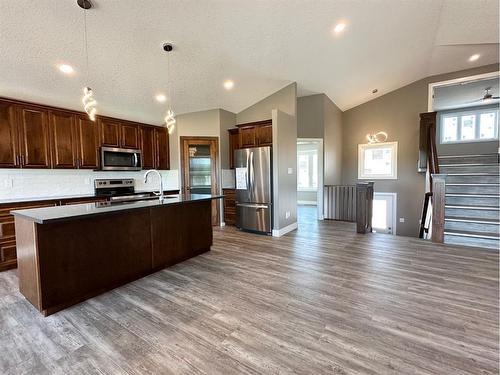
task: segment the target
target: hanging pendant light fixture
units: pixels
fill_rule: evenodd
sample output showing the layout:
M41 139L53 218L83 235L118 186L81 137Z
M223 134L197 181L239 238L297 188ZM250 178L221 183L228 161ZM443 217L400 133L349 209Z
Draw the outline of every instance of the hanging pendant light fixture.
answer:
M163 45L163 49L167 54L167 102L168 108L165 115L164 119L169 135L174 131L176 122L174 110L173 112L172 107L171 85L170 78L171 74L170 69L170 54L173 49L173 45L170 43L166 43Z
M84 109L88 116L91 121L95 121L95 117L97 112L97 107L96 109L97 102L93 96L93 91L89 86L84 86L83 90L83 94L82 101ZM84 21L84 48L86 63L86 75L85 79L87 83L89 79L89 63L88 50L87 27L87 20L86 16L87 10L92 8L92 3L88 0L77 0L77 4L83 9Z

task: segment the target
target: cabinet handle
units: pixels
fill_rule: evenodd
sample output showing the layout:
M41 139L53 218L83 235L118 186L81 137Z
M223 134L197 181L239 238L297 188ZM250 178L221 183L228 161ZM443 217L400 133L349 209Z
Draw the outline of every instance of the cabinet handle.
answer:
M23 166L25 165L25 157L24 155L20 155L20 165Z

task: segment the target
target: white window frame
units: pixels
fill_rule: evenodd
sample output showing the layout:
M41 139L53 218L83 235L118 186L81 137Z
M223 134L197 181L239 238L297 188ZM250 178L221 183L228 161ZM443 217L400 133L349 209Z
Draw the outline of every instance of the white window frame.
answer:
M439 142L444 145L449 144L475 143L482 142L490 142L498 140L498 127L499 113L498 108L490 107L488 108L478 108L466 110L447 111L443 111L440 115L439 121L440 125L440 137ZM486 113L490 113L495 112L495 136L492 138L479 138L480 134L480 115ZM475 139L461 140L461 120L463 116L475 115ZM457 117L457 140L453 141L444 141L444 118L448 117Z
M397 170L398 148L398 141L394 142L388 142L368 144L358 144L358 179L378 180L385 179L397 179ZM364 154L366 150L371 149L383 148L387 148L388 146L392 148L392 169L390 174L386 175L364 175Z
M316 168L316 172L313 167L312 158L313 155L316 155L317 159L317 163L319 163L319 158L320 158L319 154L318 149L311 149L313 150L301 151L302 155L306 154L309 158L308 163L309 180L311 183L314 172L318 173L317 169ZM316 183L317 185L315 188L310 186L308 187L298 187L297 185L297 191L310 192L316 192L319 188L319 176L318 174ZM297 161L297 177L298 175L298 168L299 170L298 159Z

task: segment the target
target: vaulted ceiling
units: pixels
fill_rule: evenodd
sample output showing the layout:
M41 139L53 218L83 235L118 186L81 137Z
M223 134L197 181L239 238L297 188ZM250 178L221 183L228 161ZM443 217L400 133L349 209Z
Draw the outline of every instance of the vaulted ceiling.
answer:
M499 24L498 0L338 0L323 1L293 0L217 0L209 1L187 0L93 0L95 7L87 13L90 73L86 79L83 48L83 15L75 0L1 0L0 5L0 96L8 96L79 109L82 85L89 85L94 89L100 113L158 124L162 122L166 105L155 101L154 94L167 92L167 57L161 45L168 40L175 45L170 65L172 100L174 111L181 113L220 107L237 113L267 95L294 81L298 84L299 95L326 93L343 111L374 98L373 89L377 88L380 95L427 76L498 62ZM56 68L61 63L71 64L76 71L67 77ZM347 25L343 33L335 34L332 29L340 21ZM228 91L221 85L226 78L234 81L234 88ZM472 63L467 60L472 54L480 54L480 58Z

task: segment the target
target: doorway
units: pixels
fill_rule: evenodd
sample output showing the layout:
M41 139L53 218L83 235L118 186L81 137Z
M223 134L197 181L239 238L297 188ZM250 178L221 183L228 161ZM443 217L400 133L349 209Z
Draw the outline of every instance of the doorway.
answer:
M319 138L297 138L297 195L298 215L299 223L309 221L323 220L323 139Z
M218 138L214 137L184 137L180 137L181 149L182 190L184 194L211 194L215 195L219 193L218 178L218 166L219 162L218 157ZM212 225L216 226L220 224L219 207L219 200L212 200Z
M373 202L372 227L374 232L380 233L391 234L396 235L396 211L397 193L374 193Z

